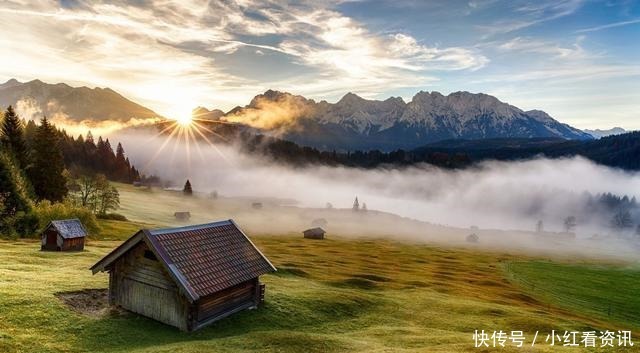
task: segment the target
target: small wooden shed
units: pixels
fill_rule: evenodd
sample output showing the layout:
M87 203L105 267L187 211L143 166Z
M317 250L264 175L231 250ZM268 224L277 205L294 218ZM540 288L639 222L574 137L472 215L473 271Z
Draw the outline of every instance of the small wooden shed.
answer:
M177 211L179 212L174 212L174 216L177 220L182 221L188 221L190 218L191 217L190 212L186 211Z
M142 229L90 268L94 274L106 270L109 274L109 303L186 331L196 330L244 309L256 308L264 299L264 286L259 281L259 276L277 270L231 219L212 223L175 228L151 230Z
M326 232L321 227L318 227L314 228L308 229L304 231L303 230L304 238L315 239L324 239L324 236Z
M41 250L46 251L82 251L84 248L85 239L87 235L87 231L82 224L79 219L68 219L66 220L53 220L47 225L41 234Z

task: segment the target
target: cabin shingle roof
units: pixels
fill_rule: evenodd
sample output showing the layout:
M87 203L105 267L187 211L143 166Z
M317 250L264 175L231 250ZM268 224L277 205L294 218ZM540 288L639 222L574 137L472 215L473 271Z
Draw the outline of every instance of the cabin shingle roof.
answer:
M159 259L166 267L172 276L192 301L203 297L259 276L277 270L254 245L232 220L199 225L153 230L143 230L139 232L92 267L93 272L102 271L134 245L143 240L153 249Z
M68 219L66 220L52 220L46 228L52 227L59 233L62 238L67 239L77 238L84 237L88 234L79 219Z
M180 273L186 281L186 285L200 298L275 270L271 264L231 220L203 225L150 231L150 239L166 263Z
M313 228L308 229L302 232L305 234L322 234L326 233L326 231L320 227L315 227Z

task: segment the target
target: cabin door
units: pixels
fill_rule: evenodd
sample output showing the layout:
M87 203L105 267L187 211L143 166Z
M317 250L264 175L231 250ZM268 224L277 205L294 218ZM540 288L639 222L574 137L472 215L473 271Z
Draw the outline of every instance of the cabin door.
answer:
M50 232L52 231L48 232L47 233L47 244L45 245L50 246L57 247L57 234L54 232Z

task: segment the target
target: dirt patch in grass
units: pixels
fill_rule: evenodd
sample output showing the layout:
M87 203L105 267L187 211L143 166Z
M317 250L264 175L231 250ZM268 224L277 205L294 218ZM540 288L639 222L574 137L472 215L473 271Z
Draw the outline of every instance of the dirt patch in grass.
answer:
M101 317L117 310L109 306L108 299L108 289L82 289L84 290L55 293L55 296L59 299L72 310L81 314L92 317Z

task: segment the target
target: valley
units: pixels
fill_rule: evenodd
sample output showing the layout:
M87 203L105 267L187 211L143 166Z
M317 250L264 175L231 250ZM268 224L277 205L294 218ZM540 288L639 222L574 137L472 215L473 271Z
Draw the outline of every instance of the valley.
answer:
M56 294L94 288L106 288L106 275L91 276L88 267L118 243L111 241L91 241L85 252L76 254L39 253L35 241L2 242L0 256L8 261L0 264L0 305L3 309L0 327L0 349L4 352L36 351L41 352L196 352L206 350L237 352L249 350L259 352L376 352L401 350L408 352L454 352L474 350L472 336L474 330L524 330L529 337L536 331L606 329L620 328L637 330L637 320L632 311L639 305L634 287L627 287L629 295L618 292L617 288L597 285L620 271L620 265L599 265L598 272L588 272L589 265L563 265L564 260L552 266L557 270L580 268L592 281L580 286L600 296L615 295L626 304L615 309L628 310L626 320L602 312L588 313L573 304L576 298L592 308L603 304L595 297L578 295L564 296L538 289L530 293L530 288L509 281L505 266L512 261L526 265L531 261L527 257L391 242L383 240L350 240L338 237L324 242L303 241L300 237L258 236L253 238L280 271L263 279L269 290L265 306L259 310L243 312L196 333L186 334L152 320L125 313L102 310L96 314L76 313L57 298ZM535 352L549 352L558 350L540 343ZM527 270L533 280L545 275L534 268ZM638 270L625 270L628 276L637 278ZM516 353L519 348L511 347L502 350ZM39 328L43 325L50 327L45 333Z

